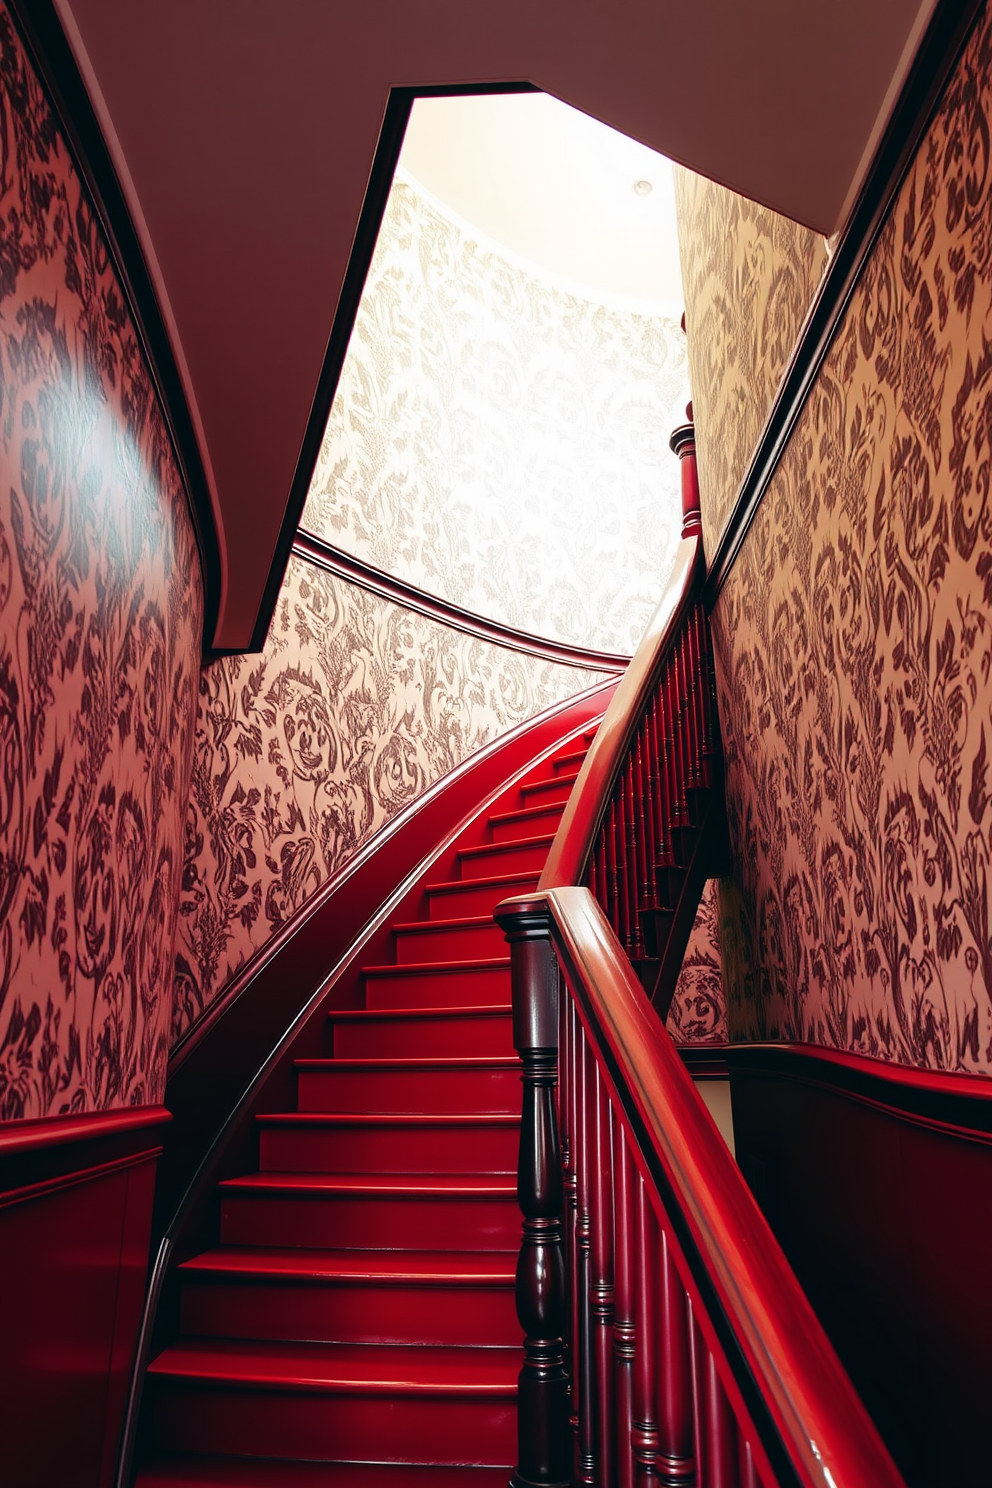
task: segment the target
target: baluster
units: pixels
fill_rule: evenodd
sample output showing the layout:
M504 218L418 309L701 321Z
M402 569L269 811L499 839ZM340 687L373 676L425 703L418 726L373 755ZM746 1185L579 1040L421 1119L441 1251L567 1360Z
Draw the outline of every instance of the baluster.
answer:
M738 1463L738 1441L737 1424L718 1374L715 1358L706 1348L703 1363L703 1430L708 1471L706 1479L707 1488L739 1488Z
M745 1436L743 1430L739 1428L738 1434L739 1442L738 1456L740 1488L761 1488L761 1481L758 1475L750 1445Z
M587 885L594 898L599 901L600 897L598 892L597 875L597 853L595 849L590 856L587 877Z
M696 745L696 770L699 784L704 787L710 785L710 776L706 754L707 743L706 732L706 700L708 689L705 660L701 647L701 632L700 628L701 606L695 605L689 615L688 636L690 662L692 673L692 695L695 723Z
M581 1360L580 1303L582 1276L579 1252L578 1173L581 1132L581 1086L582 1030L574 1000L567 997L567 1012L569 1035L569 1084L568 1088L571 1164L566 1187L570 1289L569 1323L571 1388L570 1424L572 1431L570 1458L574 1463L578 1449Z
M617 1456L617 1488L635 1488L636 1468L633 1441L634 1413L634 1392L633 1369L637 1339L634 1312L635 1280L635 1211L637 1174L621 1124L617 1119L614 1123L613 1161L616 1178L615 1201L615 1290L614 1311L615 1409Z
M597 838L593 856L595 861L596 871L597 899L604 911L608 916L608 904L607 891L608 877L606 853L606 836L602 827Z
M643 801L644 839L644 859L642 892L644 908L649 912L658 908L658 894L655 870L657 859L656 817L655 800L657 781L657 769L652 757L652 710L649 704L641 724L638 743L641 754L641 770Z
M525 1334L523 1366L518 1381L518 1465L511 1481L516 1488L563 1488L570 1481L568 1443L568 1385L563 1356L565 1300L561 1226L563 1192L555 1093L558 1035L559 971L550 940L550 916L543 903L518 903L497 916L510 945L514 1043L523 1063L523 1097L518 1172L518 1199L523 1215L523 1235L516 1276L516 1309Z
M593 1157L591 1221L591 1271L590 1310L592 1319L597 1411L596 1425L598 1478L599 1488L612 1488L614 1481L614 1461L612 1331L614 1308L613 1275L614 1210L612 1167L612 1109L607 1088L598 1064L590 1050L594 1146Z
M574 1236L572 1225L574 1210L574 1167L575 1155L573 1101L573 1001L560 981L559 993L558 1119L560 1136L563 1195L563 1255L566 1305L563 1326L563 1351L566 1373L571 1376L571 1363L574 1350L574 1339L572 1334L570 1300L573 1294L575 1281L573 1248Z
M635 1337L636 1341L633 1373L633 1396L634 1424L631 1435L635 1458L637 1488L653 1488L658 1439L655 1393L658 1353L656 1306L659 1253L657 1220L639 1171L635 1179L634 1226L636 1281Z
M652 730L654 754L656 759L658 846L656 869L666 869L670 864L671 844L668 796L669 784L668 778L669 766L665 744L662 700L660 684L652 703Z
M628 953L632 959L644 956L640 925L639 908L640 896L638 870L636 774L636 754L632 754L628 759L624 772L623 783L625 826L625 844L624 859L626 868L627 911L628 933Z
M621 783L616 795L615 828L615 847L617 888L616 893L617 905L616 920L613 927L621 944L629 955L630 939L628 909L626 843L626 827L624 793Z
M689 638L691 626L691 612L678 638L678 658L683 696L683 734L686 744L687 786L694 791L700 784L698 768L698 741L696 703L696 679L691 659Z
M658 1481L666 1488L685 1488L695 1482L693 1362L690 1349L688 1303L664 1229L660 1244L658 1325L660 1344L658 1395Z
M606 813L604 827L604 836L606 867L606 900L604 906L609 923L615 929L618 923L617 902L617 869L616 844L615 801L611 800Z
M591 1167L593 1159L593 1112L591 1108L592 1081L591 1054L580 1021L577 1025L580 1043L577 1053L576 1074L579 1081L577 1197L578 1205L576 1234L577 1238L578 1362L578 1482L590 1485L596 1485L595 1422L596 1401L593 1356L592 1320L590 1310L591 1282Z

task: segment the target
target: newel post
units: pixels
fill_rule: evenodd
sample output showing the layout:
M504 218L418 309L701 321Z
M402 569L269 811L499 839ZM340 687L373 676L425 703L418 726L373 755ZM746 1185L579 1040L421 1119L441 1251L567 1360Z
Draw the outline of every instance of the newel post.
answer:
M510 945L514 1043L523 1063L523 1097L518 1172L518 1199L523 1215L522 1243L516 1273L516 1302L518 1317L525 1333L524 1360L518 1384L518 1464L511 1480L512 1488L565 1488L571 1481L568 1381L564 1365L565 1285L563 1246L563 1188L555 1091L557 1077L559 972L550 937L550 914L543 900L518 900L499 905L495 915Z
M681 489L683 518L682 535L688 537L701 531L700 499L692 405L691 401L686 408L687 422L675 428L670 436L669 445L680 461Z

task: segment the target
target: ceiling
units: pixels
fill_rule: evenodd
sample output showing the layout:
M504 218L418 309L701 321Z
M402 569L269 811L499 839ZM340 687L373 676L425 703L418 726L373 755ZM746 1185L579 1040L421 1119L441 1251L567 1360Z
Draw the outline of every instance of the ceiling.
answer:
M683 301L672 166L667 158L543 92L418 98L413 104L399 162L400 170L439 201L445 209L537 275L550 276L582 296L651 314L682 315Z
M219 608L211 644L229 650L248 647L263 603L391 88L526 80L666 155L827 234L843 220L933 0L838 0L814 5L788 0L624 0L503 0L496 6L453 0L282 0L54 0L128 199L182 379L210 492L220 551Z

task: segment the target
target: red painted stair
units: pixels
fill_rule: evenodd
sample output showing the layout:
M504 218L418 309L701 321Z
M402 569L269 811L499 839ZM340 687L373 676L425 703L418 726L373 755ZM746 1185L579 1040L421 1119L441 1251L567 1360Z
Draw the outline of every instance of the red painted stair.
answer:
M220 1244L181 1266L180 1337L149 1364L146 1389L146 1457L135 1488L274 1488L321 1484L321 1488L476 1488L505 1481L516 1453L516 1383L522 1355L512 1293L521 1222L515 1196L521 1083L511 1036L509 959L491 912L502 899L534 887L591 732L585 733L507 790L490 811L482 841L476 822L457 845L457 878L422 884L422 917L393 924L394 962L364 967L365 1008L329 1015L328 1057L297 1060L297 1109L258 1117L259 1168L220 1185Z

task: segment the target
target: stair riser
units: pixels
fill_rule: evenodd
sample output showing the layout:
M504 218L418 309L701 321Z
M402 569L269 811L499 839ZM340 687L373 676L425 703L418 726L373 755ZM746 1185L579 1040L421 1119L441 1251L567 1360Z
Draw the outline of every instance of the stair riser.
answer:
M399 932L396 936L396 959L399 964L410 965L425 962L464 959L484 959L507 955L507 945L501 929L494 922L477 926L446 929L437 928L414 932Z
M335 1283L331 1285L219 1283L199 1282L185 1285L182 1298L182 1332L187 1335L269 1340L413 1345L420 1344L517 1347L521 1341L521 1329L516 1317L512 1285L488 1288Z
M540 789L536 784L534 788L525 787L522 791L523 805L532 806L556 803L564 804L568 799L574 784L574 779L566 775L562 778L557 778L546 784L540 782Z
M253 1391L156 1381L152 1418L153 1445L157 1450L303 1459L501 1465L512 1462L516 1452L516 1400L499 1398L466 1400L453 1397Z
M466 880L533 871L537 876L543 868L547 858L549 846L543 841L538 844L521 847L497 846L470 856L459 856L461 880Z
M465 1057L506 1056L514 1054L510 1013L474 1017L433 1018L360 1021L335 1024L333 1035L333 1051L338 1058Z
M462 887L429 891L429 919L438 919L491 916L496 906L508 897L528 892L536 887L539 876L539 868L517 884L498 886L480 885L476 887ZM515 867L504 871L516 871ZM461 875L467 879L470 875Z
M580 751L570 752L552 761L552 769L555 773L574 774L580 769L587 751L584 749Z
M383 1128L351 1128L344 1126L314 1128L294 1125L260 1130L260 1171L272 1171L385 1174L516 1174L519 1134L516 1128L468 1127L435 1129L402 1125Z
M510 1005L511 996L510 972L508 966L492 969L461 969L452 972L406 973L400 970L395 973L365 977L366 1005L372 1009L459 1007Z
M360 1248L394 1249L399 1242L408 1249L517 1251L519 1245L521 1221L515 1200L485 1199L480 1200L383 1198L357 1196L290 1198L272 1195L224 1196L221 1203L221 1245Z
M469 1467L363 1464L322 1464L273 1460L252 1462L237 1470L244 1459L192 1457L175 1460L167 1456L140 1470L133 1488L507 1488L507 1467Z
M521 1107L521 1086L519 1068L489 1070L422 1070L374 1071L300 1071L298 1079L298 1105L301 1112L356 1113L386 1113L422 1112L430 1114L473 1110L480 1114L518 1114Z
M539 815L529 816L522 821L501 822L495 821L491 823L491 837L494 844L509 842L522 836L554 834L561 820L563 806L542 802L530 802L529 806L540 805L544 808Z

